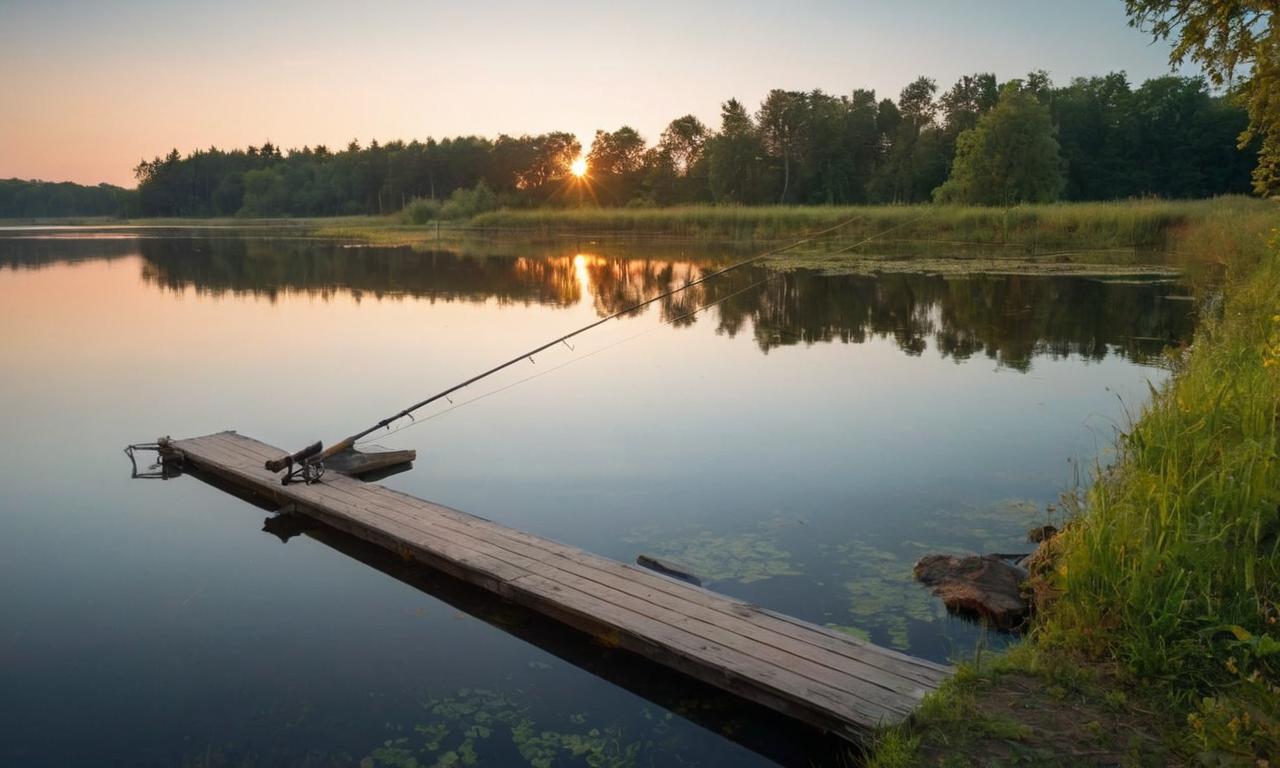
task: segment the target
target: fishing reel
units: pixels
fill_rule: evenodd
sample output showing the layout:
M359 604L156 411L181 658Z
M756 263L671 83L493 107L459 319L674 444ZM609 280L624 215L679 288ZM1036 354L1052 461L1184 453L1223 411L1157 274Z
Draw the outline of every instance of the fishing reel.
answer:
M274 472L285 472L281 478L281 484L286 485L300 481L308 485L318 482L323 477L325 470L323 461L316 459L323 449L322 443L318 441L292 454L264 462L264 467L268 470Z

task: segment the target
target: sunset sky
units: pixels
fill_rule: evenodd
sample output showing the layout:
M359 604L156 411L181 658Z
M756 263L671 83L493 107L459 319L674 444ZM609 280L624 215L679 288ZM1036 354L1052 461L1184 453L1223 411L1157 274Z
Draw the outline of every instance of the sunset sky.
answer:
M1046 68L1057 82L1123 68L1136 81L1168 72L1168 46L1126 26L1122 0L952 2L921 0L889 2L653 2L616 9L599 2L149 2L0 1L0 176L133 185L132 168L139 160L177 149L243 146L269 140L284 147L452 135L573 131L587 145L595 129L631 124L652 141L671 118L691 112L715 127L721 101L736 96L753 109L768 89L776 87L845 93L862 86L891 97L918 74L932 76L943 90L961 74L986 70L1008 79L1034 68Z

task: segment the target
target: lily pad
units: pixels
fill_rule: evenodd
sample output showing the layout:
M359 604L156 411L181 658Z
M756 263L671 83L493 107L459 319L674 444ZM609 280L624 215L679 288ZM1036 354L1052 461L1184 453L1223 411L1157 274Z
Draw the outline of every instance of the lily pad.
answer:
M669 728L669 717L648 720L655 723L653 730L643 738L630 738L623 728L614 725L590 727L587 713L572 713L562 729L541 728L531 715L532 707L521 704L507 694L481 689L460 689L455 695L430 699L422 704L433 720L413 727L411 736L385 742L360 761L362 768L392 767L397 768L455 768L487 764L499 758L493 753L486 758L485 744L494 745L508 763L512 749L529 765L549 768L554 765L583 764L590 766L625 766L635 764L642 751L653 746L656 739Z
M774 527L766 523L755 530L718 534L705 529L690 533L684 533L650 545L659 556L679 563L704 581L736 581L742 583L751 583L779 576L801 575L801 569L792 559L792 554L779 546L775 536L768 534Z

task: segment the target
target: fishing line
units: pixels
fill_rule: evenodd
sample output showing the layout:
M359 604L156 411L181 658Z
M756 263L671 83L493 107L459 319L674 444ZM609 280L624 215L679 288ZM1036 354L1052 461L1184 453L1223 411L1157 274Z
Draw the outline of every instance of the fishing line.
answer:
M763 259L786 252L846 226L862 216L854 216L785 246L761 253L707 274L590 323L510 359L414 404L364 429L305 459L307 466L316 465L354 446L356 442L381 429L389 428L391 424L436 401L447 398L453 393L527 359L532 362L535 355L610 321L633 313L649 305L682 291ZM286 458L269 462L273 466L283 466Z
M295 454L266 462L267 468L275 471L290 466L296 460L305 467L322 466L322 462L353 447L358 441L381 429L390 429L390 425L420 409L441 399L446 399L452 404L451 394L525 360L533 362L534 355L561 344L573 349L568 340L611 321L636 312L656 302L740 268L809 243L820 237L843 228L863 216L853 216L832 226L825 228L785 246L767 251L706 274L696 279L601 318L497 365L414 404L322 450L319 443ZM874 234L834 253L844 253L883 235L924 218L925 214ZM714 306L725 299L720 299L703 307Z
M697 314L780 277L783 273L777 272L683 314L662 320L659 324L618 340L592 351L462 402L455 404L450 400L451 407L426 417L418 419L379 435L377 439L383 439L449 413L455 410L500 393L616 347L664 327ZM623 315L710 278L796 246L796 244L748 259L646 301L631 308L622 310L587 327L595 327L603 322ZM843 253L872 241L888 233L919 221L928 214L922 215L883 230L834 253ZM810 241L816 237L851 223L855 219L850 219L836 226L818 233L799 243ZM562 339L547 346L562 342L572 351L573 347ZM373 441L361 441L360 444L367 444Z
M600 348L573 358L465 401L455 404L444 410L401 426L380 435L375 439L381 440L471 404L551 373L574 363L579 362L643 336L692 316L765 284L780 276L783 273L775 273L678 316L665 319L658 324L639 332L615 341ZM374 441L373 440L361 441L357 445L366 445Z
M833 254L843 254L868 243L871 241L891 232L913 224L925 218L928 214L921 214L921 215L900 223L882 231L874 234L858 242L833 252Z

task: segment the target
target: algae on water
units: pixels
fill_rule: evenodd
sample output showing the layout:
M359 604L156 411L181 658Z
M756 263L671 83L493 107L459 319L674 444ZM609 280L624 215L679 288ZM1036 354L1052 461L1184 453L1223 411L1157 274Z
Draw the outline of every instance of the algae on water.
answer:
M835 556L839 558L848 600L849 625L864 632L884 633L890 646L902 650L909 649L908 629L910 621L931 622L946 616L945 606L914 580L913 565L924 554L940 552L957 554L1003 552L1015 552L1028 546L1025 539L1026 529L1038 521L1044 522L1044 514L1036 502L1022 499L1009 499L980 506L961 505L937 510L916 526L915 535L920 538L900 542L894 549L882 548L862 539L845 542L834 547Z
M944 615L940 603L914 581L911 570L914 561L889 550L880 549L864 541L856 540L836 546L835 551L849 569L849 579L845 582L852 627L870 635L878 630L886 635L890 646L902 650L909 649L908 620L930 622Z
M854 637L861 640L870 642L871 638L868 631L855 626L835 624L836 623L829 623L825 625L829 628Z
M652 725L645 738L629 738L624 728L618 726L590 727L588 713L569 714L561 729L544 728L531 716L532 707L520 704L508 694L488 690L463 688L451 696L430 699L422 704L432 720L414 727L411 735L388 740L370 752L360 763L361 768L446 768L492 764L496 761L510 763L513 750L523 763L538 768L567 764L582 764L596 768L617 768L634 765L641 754L654 746L670 729L671 713L655 718L646 710L645 717Z
M793 562L791 554L779 546L774 537L770 536L762 529L723 534L717 534L705 529L692 534L672 538L654 545L658 554L690 568L693 573L705 581L737 581L745 584L779 576L802 575L799 565Z

